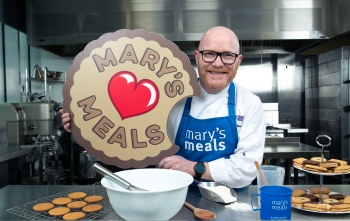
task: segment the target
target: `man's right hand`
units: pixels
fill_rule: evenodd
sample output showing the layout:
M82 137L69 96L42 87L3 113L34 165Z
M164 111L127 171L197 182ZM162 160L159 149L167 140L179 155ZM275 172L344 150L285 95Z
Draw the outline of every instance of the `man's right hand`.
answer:
M62 124L64 128L67 132L71 132L70 127L70 121L71 121L69 113L64 112L63 108L62 110L61 108L59 111L61 115L62 120Z

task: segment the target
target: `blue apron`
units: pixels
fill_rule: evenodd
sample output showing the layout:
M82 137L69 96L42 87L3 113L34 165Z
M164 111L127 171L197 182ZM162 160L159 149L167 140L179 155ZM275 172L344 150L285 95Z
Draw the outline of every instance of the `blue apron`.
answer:
M207 162L215 160L219 158L229 158L230 155L233 154L238 142L238 135L236 122L235 105L235 85L231 82L229 89L228 106L228 116L208 119L197 119L191 116L190 113L192 97L187 99L176 137L175 142L180 148L177 154L189 160Z

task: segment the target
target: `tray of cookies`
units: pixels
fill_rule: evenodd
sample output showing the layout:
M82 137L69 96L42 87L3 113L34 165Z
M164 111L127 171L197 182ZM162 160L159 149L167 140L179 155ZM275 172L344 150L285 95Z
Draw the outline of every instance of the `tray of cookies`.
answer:
M321 187L313 187L309 189L300 189L298 188L293 190L292 197L292 207L299 210L307 211L311 212L320 213L337 214L350 213L350 195L347 195L332 191L325 187L319 188Z
M77 220L75 219L93 220L113 210L108 199L107 193L104 187L99 184L95 185L78 186L76 188L55 194L29 202L23 205L19 205L8 209L5 211L24 218L28 220Z
M293 159L293 166L298 169L312 174L329 176L340 175L349 174L350 172L350 165L347 164L347 161L336 159L331 159L327 160L326 158L316 157L312 157L311 159L307 159L302 157L298 158Z

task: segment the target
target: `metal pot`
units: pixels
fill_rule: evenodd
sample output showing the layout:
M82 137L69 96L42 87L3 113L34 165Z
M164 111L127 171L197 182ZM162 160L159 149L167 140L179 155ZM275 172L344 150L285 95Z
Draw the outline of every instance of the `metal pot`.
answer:
M44 74L40 66L39 65L35 65L34 68L32 75L32 78L44 78Z
M56 79L54 80L60 79L61 75L63 72L55 71L48 71L50 70L46 67L44 67L44 71L46 74L47 78Z

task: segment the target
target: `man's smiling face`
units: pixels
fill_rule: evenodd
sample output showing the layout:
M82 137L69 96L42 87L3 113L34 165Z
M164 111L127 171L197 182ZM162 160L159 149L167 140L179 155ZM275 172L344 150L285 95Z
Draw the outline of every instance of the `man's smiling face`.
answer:
M234 64L224 64L219 55L214 62L206 62L202 60L202 55L199 51L206 50L218 52L226 52L239 54L239 43L237 38L235 34L230 30L226 28L222 27L217 27L211 29L203 35L199 46L198 51L195 51L195 56L198 69L198 73L200 78L200 82L203 88L209 93L217 93L223 89L233 80L236 75L237 71L242 59L242 55L238 56Z

